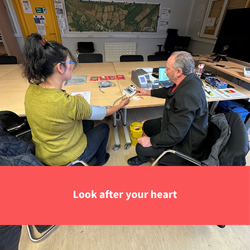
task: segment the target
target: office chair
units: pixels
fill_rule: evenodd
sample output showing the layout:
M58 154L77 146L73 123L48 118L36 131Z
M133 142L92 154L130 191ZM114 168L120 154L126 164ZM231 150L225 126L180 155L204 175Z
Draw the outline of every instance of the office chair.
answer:
M167 32L168 33L164 46L164 50L166 51L161 51L161 46L163 45L156 45L159 47L159 51L154 54L157 55L162 54L164 53L170 55L171 55L171 54L175 49L176 44L178 37L178 29L168 29Z
M11 111L0 111L0 119L5 125L7 132L11 135L15 135L13 136L18 137L21 139L25 141L31 141L31 130L27 121L26 117L19 117L18 115Z
M160 54L158 55L148 55L147 59L149 60L147 61L167 61L169 57L169 55L165 54Z
M14 136L19 139L23 141L27 142L26 146L29 147L32 151L32 145L28 146L31 142L32 138L31 130L26 117L19 117L18 115L11 111L0 111L0 131L2 127L9 135L10 135ZM12 165L10 164L16 165L14 163L18 162L22 159L21 155L26 153L21 150L20 148L20 151L13 151L11 147L11 143L10 141L8 149L9 153L7 155L11 157L14 157L9 164ZM66 166L92 166L96 164L96 158L94 155L94 157L90 159L91 160L87 162L80 160L76 160L71 162ZM88 125L84 127L84 131L85 133L89 130L94 126L88 123ZM40 166L44 165L43 163L39 161L35 156L34 159L34 163Z
M172 52L177 51L187 51L188 48L191 40L191 37L185 36L179 36L178 33L178 29L168 29L167 32L168 33L164 46L164 50L166 51L161 51L161 49L162 45L156 45L159 47L159 51L154 53L156 54L154 55L159 55L166 54L170 56Z
M231 113L220 113L212 116L209 120L209 124L206 145L203 156L199 160L172 149L167 150L162 153L152 164L154 167L159 161L159 165L164 165L163 161L165 154L171 153L186 160L187 164L184 165L212 166L246 166L246 156L249 150L249 143L247 131L242 119L238 113L229 112ZM215 122L219 120L219 125Z
M0 56L0 64L17 64L17 58L14 56Z
M79 54L78 57L78 62L81 63L90 63L99 62L103 62L103 58L102 54L98 53L92 53L94 54L88 53L82 53L84 54Z
M94 47L94 43L92 42L78 42L77 45L77 50L75 50L79 53L93 53L95 51Z
M140 61L144 61L143 56L141 55L121 55L120 58L120 62L127 62Z
M178 36L178 38L176 44L176 49L179 51L187 51L188 48L191 40L191 37L185 36Z

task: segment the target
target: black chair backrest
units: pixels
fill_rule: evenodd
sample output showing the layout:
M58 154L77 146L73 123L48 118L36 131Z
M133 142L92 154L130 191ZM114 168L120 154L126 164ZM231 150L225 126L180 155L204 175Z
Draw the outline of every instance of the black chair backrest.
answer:
M102 54L96 53L82 53L84 54L79 54L78 57L78 62L81 63L90 63L99 62L103 62L103 58Z
M167 31L168 35L165 42L164 47L165 51L173 52L175 48L178 38L178 29L168 29Z
M165 53L161 55L160 54L158 55L148 55L147 59L149 60L147 61L167 61L167 60L170 56L170 52L169 54L165 54Z
M178 46L178 50L184 50L184 51L188 49L191 39L191 37L185 36L178 36L178 37L176 44L177 48Z
M78 42L77 45L77 51L80 53L93 53L95 51L93 42Z
M227 144L223 151L221 153L219 159L220 157L220 165L225 166L242 166L246 165L246 156L249 150L249 142L247 130L245 125L239 113L229 112L225 113L229 126L230 124L231 131L231 135Z
M0 111L0 119L5 125L7 130L10 129L14 128L12 127L17 127L19 125L23 123L23 118L20 117L15 113L11 111Z
M0 122L3 123L5 128L10 134L20 138L21 139L25 141L29 141L33 138L32 137L29 125L27 121L26 117L20 117L15 113L11 111L0 111Z
M202 161L207 159L211 151L212 147L216 142L216 140L220 137L221 133L221 131L215 124L211 123L209 123L207 135L206 140L204 143L205 144L200 146L204 148L204 152L201 159L198 159Z
M143 56L141 55L121 55L120 58L120 62L127 62L140 61L144 61Z
M17 64L17 58L14 56L0 56L0 64Z
M241 117L238 113L228 112L229 113L224 113L227 121L229 125L231 133L228 141L226 145L222 150L219 155L220 166L242 166L246 165L246 156L249 150L249 144L247 131L244 123ZM205 151L203 156L201 160L207 159L211 151L212 147L216 142L216 141L220 136L221 132L219 128L214 124L210 123L209 125L207 139L204 146Z

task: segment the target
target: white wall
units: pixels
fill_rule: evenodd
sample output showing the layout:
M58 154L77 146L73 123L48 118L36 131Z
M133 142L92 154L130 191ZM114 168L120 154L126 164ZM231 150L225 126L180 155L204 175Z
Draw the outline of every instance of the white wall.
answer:
M213 48L214 48L215 40L207 39L203 39L199 37L198 32L201 30L203 22L204 17L206 12L206 8L208 4L209 0L194 0L193 6L190 17L191 16L187 33L187 35L192 37L191 44L190 42L189 50L194 54L212 54ZM198 21L197 18L197 13L200 6L205 6L203 16Z

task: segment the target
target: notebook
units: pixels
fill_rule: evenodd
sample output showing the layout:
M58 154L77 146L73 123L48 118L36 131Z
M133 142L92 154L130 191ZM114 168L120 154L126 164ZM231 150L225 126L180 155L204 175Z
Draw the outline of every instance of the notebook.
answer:
M159 82L162 87L169 87L173 85L173 83L169 81L169 79L165 72L166 67L159 67Z

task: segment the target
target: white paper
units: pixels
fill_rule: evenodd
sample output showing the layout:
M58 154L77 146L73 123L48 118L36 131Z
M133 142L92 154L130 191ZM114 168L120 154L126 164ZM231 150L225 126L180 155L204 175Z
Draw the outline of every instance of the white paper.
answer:
M200 21L202 18L204 14L205 6L206 5L199 5L196 13L195 21Z
M47 35L46 30L44 24L36 24L38 32L40 35Z
M54 3L56 12L56 15L63 15L64 13L63 4L61 3Z
M73 84L71 85L78 84L85 84L86 82L86 75L72 75L71 79L67 81L68 82L64 84L66 85L66 84L68 85Z
M171 8L164 8L164 6L161 10L161 13L160 18L162 19L169 20L170 18Z
M212 18L208 18L207 22L206 27L213 27L215 23L216 19L214 16L214 18L210 17Z
M60 29L66 29L65 19L59 15L57 17L59 28Z
M244 97L245 97L245 95L238 91L233 88L228 88L224 89L220 89L214 90L218 93L223 97L227 99L235 98Z
M90 105L90 101L91 91L86 91L84 92L72 92L71 95L74 96L78 94L81 94Z
M25 0L27 1L22 1L22 2L24 13L28 13L32 14L33 12L31 6L30 1L29 1Z
M207 98L221 98L221 94L214 89L213 89L209 87L205 87L207 88L203 88L205 89L205 93Z
M168 20L159 20L159 24L158 29L161 30L167 30L168 26Z

